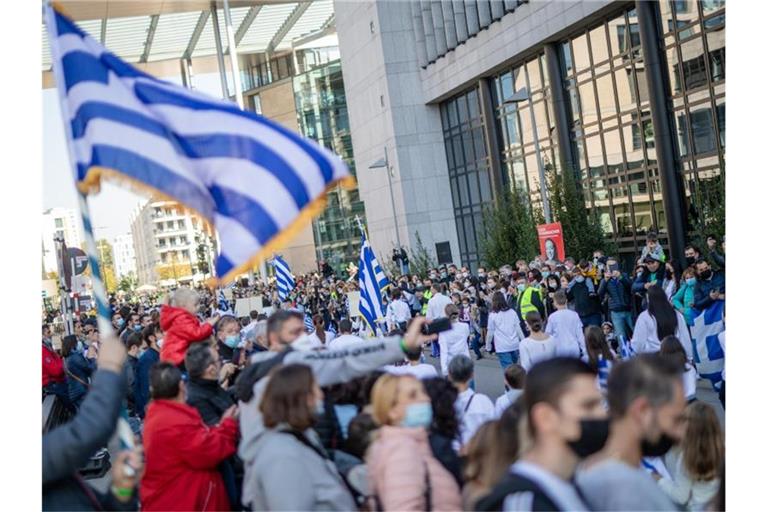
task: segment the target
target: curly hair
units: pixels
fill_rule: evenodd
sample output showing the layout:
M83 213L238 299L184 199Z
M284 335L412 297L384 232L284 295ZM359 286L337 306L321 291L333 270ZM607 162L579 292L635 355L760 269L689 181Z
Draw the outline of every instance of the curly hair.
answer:
M454 407L458 394L457 389L449 382L443 378L434 377L422 380L423 384L432 404L433 414L433 421L430 431L454 440L458 436L459 424Z

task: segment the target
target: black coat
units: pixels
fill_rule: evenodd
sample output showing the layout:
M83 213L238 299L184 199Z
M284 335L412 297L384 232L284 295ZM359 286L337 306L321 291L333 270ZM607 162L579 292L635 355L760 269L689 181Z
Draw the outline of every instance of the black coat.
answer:
M444 468L450 472L460 487L463 485L462 470L463 463L461 459L453 448L451 439L440 434L430 432L428 438L433 456L442 464Z
M235 405L235 401L232 395L221 387L216 380L198 379L199 378L191 379L187 385L187 403L198 410L203 420L206 425L214 425L219 422L223 413L233 405Z
M575 282L571 288L567 292L568 299L574 302L575 309L579 316L583 318L592 315L601 313L600 306L597 298L597 294L590 294L589 290L585 282Z

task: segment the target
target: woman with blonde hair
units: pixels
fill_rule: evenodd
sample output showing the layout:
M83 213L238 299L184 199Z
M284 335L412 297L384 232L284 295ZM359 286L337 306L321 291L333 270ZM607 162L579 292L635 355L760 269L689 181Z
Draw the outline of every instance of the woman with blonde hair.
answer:
M372 390L372 415L377 424L381 425L376 438L368 450L367 461L371 492L376 510L460 510L461 500L458 485L451 475L432 454L428 439L427 430L432 422L432 410L430 400L421 382L413 376L386 374L379 378Z
M671 477L662 477L658 482L663 491L676 503L688 510L697 511L704 510L709 502L714 498L720 488L720 472L725 460L724 438L720 422L713 408L705 403L697 401L688 405L686 412L686 431L679 445L665 456L665 463Z

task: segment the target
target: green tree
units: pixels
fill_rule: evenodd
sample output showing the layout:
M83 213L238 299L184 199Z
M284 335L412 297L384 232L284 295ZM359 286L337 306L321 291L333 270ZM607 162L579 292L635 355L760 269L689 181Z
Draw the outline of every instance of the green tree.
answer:
M108 293L114 293L117 289L117 281L114 268L113 252L111 244L106 239L101 239L96 242L97 253L103 281L106 289Z
M537 254L537 241L535 211L526 197L516 192L507 191L484 209L483 218L484 231L481 235L480 245L483 262L487 265L494 268L509 264L519 258L530 260Z
M198 272L204 275L208 274L210 271L208 260L208 245L203 242L196 245L196 253L197 261L196 267Z
M415 232L416 244L415 249L408 251L409 263L409 269L411 273L425 278L429 269L434 268L437 264L429 250L425 247L418 231Z
M698 190L689 200L689 222L693 243L702 248L706 248L706 238L711 234L715 235L720 241L725 234L725 175L721 173L711 178L704 180L700 178Z
M556 172L549 164L547 170L548 194L553 222L560 222L562 227L566 253L576 259L585 258L590 259L594 250L603 249L607 254L615 252L616 248L612 240L607 239L603 231L599 220L595 212L587 209L581 185L577 181L573 172L567 169L560 173Z
M131 273L122 277L119 281L117 286L118 290L122 291L127 292L133 291L136 287L138 283L137 278Z

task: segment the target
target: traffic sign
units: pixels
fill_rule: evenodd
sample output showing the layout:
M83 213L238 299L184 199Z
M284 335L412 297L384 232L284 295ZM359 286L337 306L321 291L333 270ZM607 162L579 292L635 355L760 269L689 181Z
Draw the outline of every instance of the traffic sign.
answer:
M74 247L67 248L67 256L69 261L72 262L73 268L73 275L79 275L84 272L88 265L88 258L84 251L78 248Z

